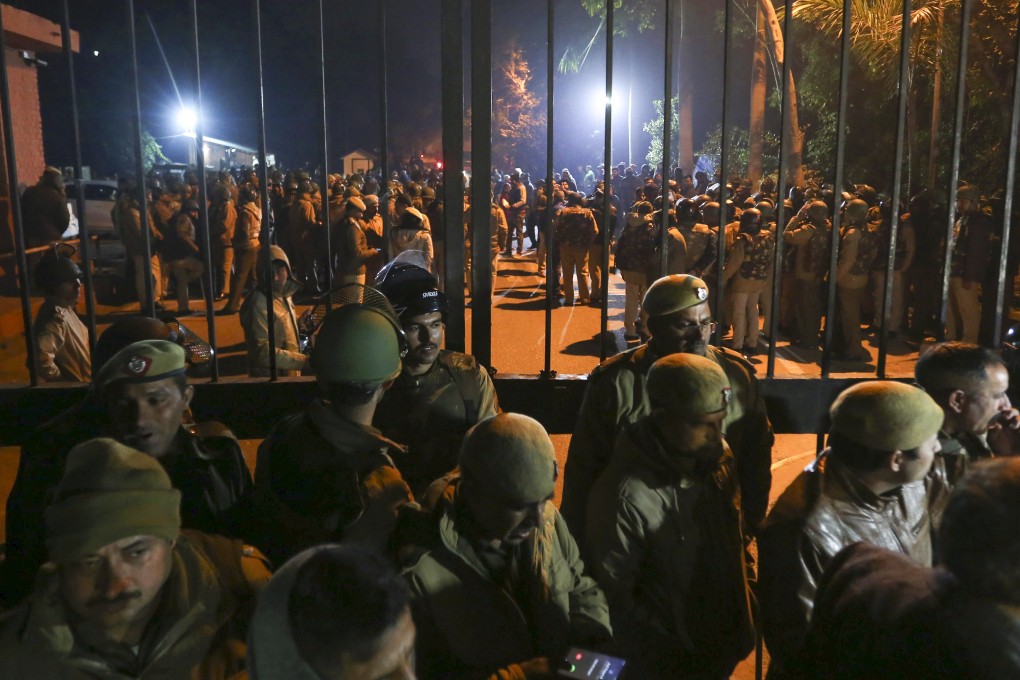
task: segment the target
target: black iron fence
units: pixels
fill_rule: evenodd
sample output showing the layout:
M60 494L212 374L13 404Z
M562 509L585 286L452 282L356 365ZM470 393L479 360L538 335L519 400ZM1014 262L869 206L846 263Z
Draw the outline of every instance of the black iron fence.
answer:
M486 178L493 162L490 128L492 88L492 7L489 1L441 0L442 156L445 162L444 223L433 227L444 232L444 285L451 304L446 337L450 349L464 349L470 329L470 349L483 365L492 365L493 283L489 253L490 185ZM881 254L885 272L879 318L877 376L886 377L897 236L900 227L911 54L911 0L904 0L901 14L896 126L888 251ZM1014 70L1002 208L995 229L998 241L995 291L985 290L985 303L994 305L994 341L1001 338L1008 319L1011 269L1007 264L1014 207L1020 114L1020 68ZM784 170L792 144L785 134L790 120L791 57L783 58L776 214L776 245L771 269L772 289L767 292L773 310L779 310L784 276L784 230L792 215L783 200L792 183ZM14 143L7 143L5 155L30 385L38 385L25 234ZM968 47L973 0L961 0L959 6L952 145L944 203L953 206L960 170L967 102ZM852 19L851 0L843 0L838 92L836 96L834 189L838 198L845 181ZM672 137L672 106L677 36L684 34L678 0L664 0L663 92L664 112L662 139L664 179L668 180L676 142ZM735 0L726 0L724 7L723 58L718 76L723 82L719 201L723 207L730 196L727 182L735 163L726 131L732 105L726 98ZM473 288L469 330L466 322L463 274L465 270L464 195L465 137L464 133L465 85L470 85L470 148L475 180L469 185ZM261 187L268 187L262 45L264 30L260 0L251 0L257 81L258 152ZM389 177L386 2L377 3L381 167L384 180ZM145 177L142 102L138 81L135 0L123 0L128 19L123 31L132 59L135 146L138 178ZM553 184L556 10L562 3L547 0L547 135L546 187ZM605 162L607 175L613 157L614 2L605 6ZM329 0L318 0L318 26L314 27L320 55L322 177L332 171L327 141L329 130L325 21ZM67 62L76 177L80 178L82 165L78 106L68 0L63 0L61 17L64 58ZM91 266L90 234L80 179L77 195L88 329L93 347L96 339L95 283ZM210 345L217 347L214 274L210 258L207 201L200 200L200 230L204 235L205 303ZM829 276L826 287L820 378L830 378L838 291L835 276ZM939 322L945 328L956 221L952 208L946 218L940 280L929 284L940 286ZM536 376L521 376L522 381L553 380L552 322L555 300L548 294L545 306L544 369ZM725 218L718 228L718 259L714 276L713 314L719 319L725 291ZM202 102L198 0L189 0L194 58L194 97L200 111ZM5 49L0 49L0 90L5 140L14 141ZM602 276L599 359L614 351L609 330L609 276ZM148 230L143 228L145 299L144 313L156 315L150 263L153 247ZM795 2L775 6L783 20L777 54L789 54L795 44L791 24ZM835 272L839 260L841 211L834 209L828 271ZM200 119L195 132L201 188L206 186L203 135ZM665 270L670 216L666 209L661 214L661 267ZM777 342L768 342L766 381L776 378ZM269 234L270 209L268 191L262 191L263 234ZM769 339L779 338L779 313L771 313L765 331ZM601 231L610 230L610 194L604 191ZM326 191L322 195L327 250L330 230ZM261 258L268 265L270 239L263 237ZM220 381L219 362L214 356L210 382ZM663 205L670 203L669 181L661 182ZM553 266L546 273L549 290L558 286ZM609 272L610 249L604 248L601 271ZM271 382L276 380L275 355L270 352ZM140 214L148 215L144 190L140 196ZM470 72L465 74L465 46L470 54ZM1013 59L1020 58L1019 30ZM792 391L801 399L811 387ZM274 344L274 325L269 323L270 343ZM777 400L784 390L769 388Z

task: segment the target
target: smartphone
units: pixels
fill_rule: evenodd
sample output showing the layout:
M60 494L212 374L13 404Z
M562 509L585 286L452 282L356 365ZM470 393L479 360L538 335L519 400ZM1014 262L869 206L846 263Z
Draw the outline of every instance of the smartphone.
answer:
M558 671L558 676L583 680L618 680L626 663L624 659L610 656L602 653L571 647L565 659L565 667Z

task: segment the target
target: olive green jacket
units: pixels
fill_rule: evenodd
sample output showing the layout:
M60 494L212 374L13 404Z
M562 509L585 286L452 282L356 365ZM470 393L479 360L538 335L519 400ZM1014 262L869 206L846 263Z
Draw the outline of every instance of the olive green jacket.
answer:
M565 471L561 511L584 552L585 520L589 490L609 463L617 436L623 428L652 412L646 388L648 370L659 357L650 343L609 358L591 373L572 436ZM771 484L771 450L774 438L752 365L740 355L727 349L709 346L705 357L715 362L725 371L732 389L733 398L723 425L723 432L733 451L741 493L746 528L752 532L765 516Z
M648 678L728 677L738 662L749 653L754 643L748 559L741 524L739 491L734 474L733 456L726 444L718 462L703 462L668 451L647 417L625 429L617 440L613 460L593 487L588 499L587 542L593 574L605 589L621 655L630 660L634 672Z
M34 597L0 618L0 677L40 680L208 680L243 677L247 626L254 609L256 593L269 581L269 573L258 554L237 541L184 531L174 547L170 576L162 593L162 600L136 652L123 645L104 641L98 635L72 625L58 591L59 578L56 572L42 572Z
M552 503L547 503L544 524L515 553L517 575L511 596L505 586L495 583L471 542L458 529L456 505L459 480L455 475L443 494L433 514L437 527L434 546L404 573L413 594L412 608L418 632L418 673L420 678L485 678L514 679L526 677L519 664L537 657L550 656L554 663L571 644L583 645L607 641L611 635L608 607L600 587L586 574L574 540Z

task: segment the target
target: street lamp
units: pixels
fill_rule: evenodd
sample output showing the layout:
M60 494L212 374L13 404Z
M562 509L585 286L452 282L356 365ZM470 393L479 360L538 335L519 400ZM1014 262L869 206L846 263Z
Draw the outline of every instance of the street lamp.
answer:
M191 137L197 136L195 131L198 123L198 115L192 107L188 106L182 106L178 111L176 115L176 124L178 128L182 130L183 135Z

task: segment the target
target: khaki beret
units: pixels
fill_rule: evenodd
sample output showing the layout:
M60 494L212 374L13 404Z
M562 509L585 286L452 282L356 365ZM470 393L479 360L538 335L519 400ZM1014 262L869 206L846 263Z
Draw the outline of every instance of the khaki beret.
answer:
M460 453L459 464L463 478L474 480L488 492L493 494L501 501L516 505L535 503L548 499L553 493L558 472L554 448L547 432L539 422L525 415L513 413L502 413L483 420L470 429L465 436Z
M722 368L714 361L694 354L678 353L661 358L654 363L648 373L647 384L648 395L653 406L682 411L689 415L701 415L713 413L726 409L733 395L728 378Z
M115 382L126 382L135 383L150 382L184 374L186 370L185 353L184 349L175 343L165 340L146 340L133 343L125 347L108 360L93 381L96 388L101 390Z
M919 446L940 430L945 415L936 402L923 390L903 383L877 380L859 383L844 390L836 399L830 409L832 430L859 444L879 451L910 450Z
M692 275L680 274L674 274L656 280L647 290L642 301L642 310L649 316L662 316L695 306L708 300L708 285L701 279Z

